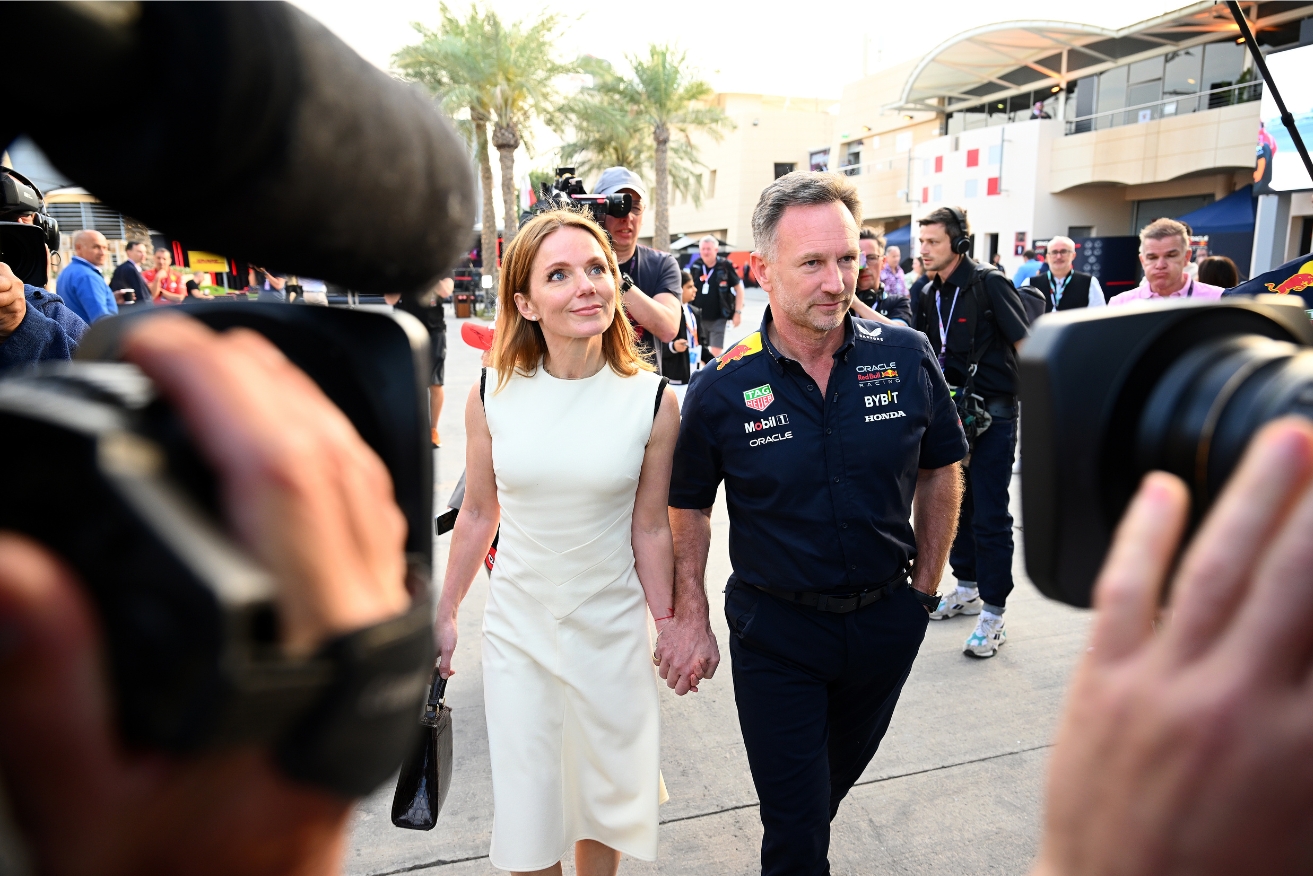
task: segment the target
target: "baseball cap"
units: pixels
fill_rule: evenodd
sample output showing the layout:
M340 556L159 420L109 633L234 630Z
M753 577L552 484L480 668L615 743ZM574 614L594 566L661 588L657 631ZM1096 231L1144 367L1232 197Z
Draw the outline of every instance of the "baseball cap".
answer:
M623 189L629 189L637 193L643 201L648 201L647 191L640 178L632 171L622 166L613 166L604 170L594 187L594 194L604 195L616 193Z

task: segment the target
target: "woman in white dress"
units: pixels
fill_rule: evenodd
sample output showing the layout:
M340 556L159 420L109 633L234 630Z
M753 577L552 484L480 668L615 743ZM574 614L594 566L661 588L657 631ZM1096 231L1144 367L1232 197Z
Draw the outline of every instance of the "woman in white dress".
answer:
M605 235L589 218L570 210L538 215L521 228L504 254L492 366L468 398L466 494L455 528L437 620L441 673L449 677L457 636L457 612L500 524L501 532L483 625L483 671L494 797L491 862L515 873L555 874L572 844L579 876L614 876L622 853L647 861L655 860L659 779L659 706L646 615L650 608L659 633L672 614L673 548L667 513L668 487L679 418L674 392L638 357L631 326L618 307L620 272Z

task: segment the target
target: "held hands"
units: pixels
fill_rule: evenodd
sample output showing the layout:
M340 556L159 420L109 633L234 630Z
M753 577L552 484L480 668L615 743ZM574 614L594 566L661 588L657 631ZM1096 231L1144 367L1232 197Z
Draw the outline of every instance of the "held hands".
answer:
M1155 874L1308 873L1313 858L1313 640L1313 423L1291 418L1267 426L1253 440L1241 464L1173 572L1189 508L1187 489L1177 478L1158 472L1147 476L1122 521L1096 586L1097 614L1089 648L1075 674L1050 767L1045 834L1034 876L1086 874Z
M659 675L676 694L682 696L690 691L697 692L699 680L713 678L720 661L718 644L706 618L682 618L677 616L657 622L658 635L653 656L659 667Z

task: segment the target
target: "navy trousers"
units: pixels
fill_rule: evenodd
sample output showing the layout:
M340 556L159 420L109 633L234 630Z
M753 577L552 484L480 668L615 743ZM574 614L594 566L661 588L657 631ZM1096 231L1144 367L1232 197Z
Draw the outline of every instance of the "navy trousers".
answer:
M730 654L739 719L760 808L764 832L761 855L763 876L828 876L829 826L840 804L872 758L889 725L896 703L924 637L929 615L907 588L849 614L825 613L787 603L731 578L726 593L726 614L730 629Z
M967 468L957 534L950 553L950 565L958 580L976 581L982 601L989 610L1001 612L1013 587L1012 568L1014 548L1013 519L1009 509L1009 494L1017 435L1017 419L1014 405L1011 417L994 416L990 427L978 437Z

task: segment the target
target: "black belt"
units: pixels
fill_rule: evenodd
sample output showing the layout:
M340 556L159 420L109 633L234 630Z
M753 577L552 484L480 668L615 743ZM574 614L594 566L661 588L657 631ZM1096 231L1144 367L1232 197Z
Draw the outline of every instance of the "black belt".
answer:
M886 598L909 584L908 578L909 572L905 568L884 584L861 592L845 595L829 595L806 591L789 591L752 584L748 585L760 591L785 601L824 612L835 613L849 613Z

